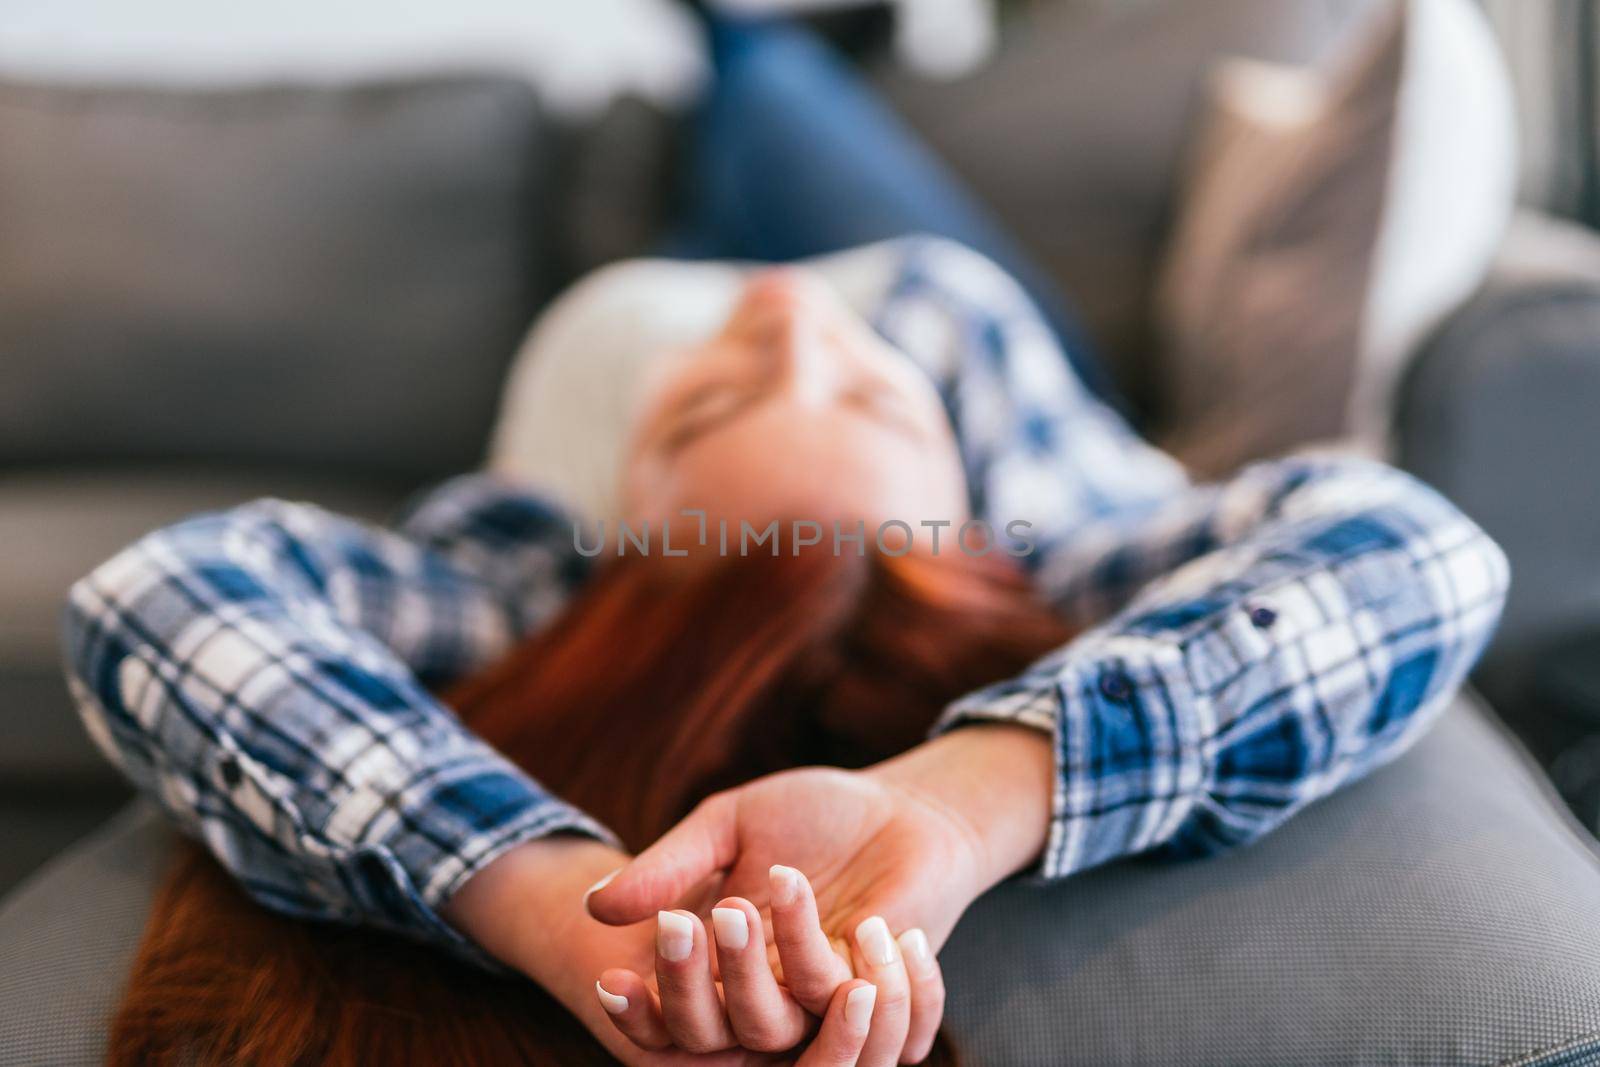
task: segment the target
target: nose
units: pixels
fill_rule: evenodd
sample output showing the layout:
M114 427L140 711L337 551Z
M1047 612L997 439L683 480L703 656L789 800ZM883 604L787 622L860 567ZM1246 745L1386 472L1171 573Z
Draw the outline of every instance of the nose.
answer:
M838 392L844 375L843 352L831 339L830 302L816 289L821 283L796 270L782 268L763 271L750 280L741 300L740 317L746 319L753 339L786 386L811 403L830 402Z
M804 300L817 282L801 269L789 266L773 266L760 269L751 274L746 283L743 295L745 300L760 306L774 306Z

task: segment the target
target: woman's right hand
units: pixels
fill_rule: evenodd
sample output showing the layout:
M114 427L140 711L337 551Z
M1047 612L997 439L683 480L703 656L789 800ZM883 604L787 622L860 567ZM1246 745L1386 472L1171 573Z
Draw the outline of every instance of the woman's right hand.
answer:
M735 953L725 944L718 949L729 1006L726 1010L711 977L707 931L693 912L671 912L664 918L616 928L590 918L582 903L587 888L632 858L601 843L571 836L533 841L510 850L470 879L443 908L446 919L488 952L535 980L576 1016L606 1049L629 1067L747 1067L788 1063L800 1067L853 1067L868 1035L876 988L865 980L842 981L831 997L821 1024L798 1008L773 978L759 915L745 902L749 954ZM690 952L679 952L685 923L690 931Z

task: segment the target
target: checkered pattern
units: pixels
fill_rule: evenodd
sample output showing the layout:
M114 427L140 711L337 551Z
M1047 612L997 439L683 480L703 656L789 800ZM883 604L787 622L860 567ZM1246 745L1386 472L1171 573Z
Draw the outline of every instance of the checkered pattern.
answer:
M1083 389L1019 288L984 258L946 242L917 238L881 246L896 274L874 324L935 380L959 436L977 513L998 525L1025 519L1040 550L1028 560L1042 589L1087 632L1019 677L967 697L949 709L940 728L998 717L1052 732L1060 761L1053 831L1041 872L1052 877L1153 847L1197 853L1251 840L1308 802L1397 753L1426 726L1475 659L1497 620L1507 581L1504 557L1472 524L1425 486L1378 464L1306 457L1253 467L1225 486L1197 487ZM69 680L89 730L110 758L218 856L260 902L288 912L393 928L471 952L435 911L469 875L513 845L560 829L606 837L605 829L546 792L465 730L428 692L490 661L557 611L587 576L566 516L526 490L467 475L426 496L395 531L373 529L304 504L267 501L189 520L146 537L73 586L65 625Z
M568 518L534 498L484 478L465 476L436 491L394 532L376 530L307 505L268 500L186 521L142 539L73 587L67 617L69 681L90 732L112 761L209 847L261 903L297 914L360 922L402 930L467 949L434 909L470 874L517 842L563 830L608 836L592 819L553 798L467 730L427 692L499 657L522 634L542 623L583 580L586 561L573 551Z

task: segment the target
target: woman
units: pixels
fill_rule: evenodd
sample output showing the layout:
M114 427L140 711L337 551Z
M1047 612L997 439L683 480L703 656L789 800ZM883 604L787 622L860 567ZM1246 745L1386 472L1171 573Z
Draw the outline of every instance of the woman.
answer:
M834 554L812 548L800 554L688 561L631 556L610 562L555 623L445 698L467 725L546 786L598 816L626 843L643 847L713 790L807 762L855 766L914 745L944 702L979 684L1018 671L1067 632L1009 567L965 558ZM530 984L399 944L394 938L276 916L252 904L198 848L190 848L157 896L109 1043L114 1064L613 1063L573 1017ZM628 1063L772 1063L754 1050L793 1050L802 1065L854 1063L869 1035L878 994L913 990L928 1026L937 970L929 960L888 966L860 958L860 978L846 973L822 926L851 878L810 883L796 871L777 872L794 899L775 896L764 911L712 884L663 917L656 946L648 925L609 932L581 913L581 889L598 865L623 858L607 846L565 843L562 864L516 887L518 864L539 864L538 847L512 852L472 881L446 909L465 928L494 929L493 946L508 963L527 966ZM821 785L859 803L826 818L828 840L884 834L894 809L915 820L914 853L943 862L946 882L1010 863L997 846L954 834L908 764L891 758L852 781L841 771L799 770L766 779L798 795ZM680 959L662 933L675 916L689 925L688 955ZM907 1033L905 1054L920 1060L935 1038L932 1030ZM872 893L880 864L852 862L858 888ZM712 941L698 914L711 916L723 1000L707 967ZM660 999L622 966L659 974ZM722 1050L711 1057L673 1055L671 1047ZM782 958L784 984L776 983L768 956ZM908 962L926 946L907 940ZM1010 727L990 727L997 747Z
M798 272L756 275L741 284L720 328L684 352L650 351L620 451L615 511L635 533L690 515L696 535L658 565L694 569L722 552L720 530L779 530L827 560L862 551L928 562L940 533L947 566L1010 555L1062 620L1086 628L1019 672L952 700L928 741L861 771L795 771L728 783L632 860L606 828L483 742L429 692L495 661L619 565L591 558L569 515L534 487L493 475L459 479L425 500L396 533L370 529L304 506L267 501L150 535L75 586L69 613L70 674L87 724L113 759L168 808L261 903L284 912L394 930L480 959L483 952L533 978L624 1062L737 1062L742 1048L878 1065L920 1058L934 1043L943 984L933 957L966 906L996 880L1025 869L1053 879L1135 852L1203 853L1246 842L1411 744L1466 674L1496 621L1505 589L1505 561L1478 529L1431 491L1392 469L1342 458L1298 458L1252 467L1222 486L1194 487L1078 381L1035 305L994 263L944 240L897 240ZM662 292L657 265L614 270L575 292L551 319L647 310ZM810 712L852 711L823 736L856 739L858 756L894 751L906 738L856 703L816 699ZM691 891L709 883L722 898L706 928ZM678 763L694 748L650 745L627 751ZM759 963L770 918L783 982ZM859 974L876 992L865 1032L845 1009L867 998ZM671 817L669 797L657 796L633 827ZM652 772L618 763L619 789ZM968 519L988 524L959 542Z

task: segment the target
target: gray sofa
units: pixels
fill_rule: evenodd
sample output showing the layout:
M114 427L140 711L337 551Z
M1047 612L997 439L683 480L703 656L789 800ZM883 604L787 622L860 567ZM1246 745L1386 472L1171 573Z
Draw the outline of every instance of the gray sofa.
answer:
M1590 837L1563 815L1545 780L1477 702L1464 698L1414 751L1361 785L1314 807L1256 847L1198 864L1122 864L1048 889L1009 883L977 902L941 955L950 983L948 1027L973 1067L1189 1067L1332 1067L1365 1064L1591 1067L1600 1061L1600 859ZM47 867L0 907L0 1064L39 1067L96 1063L104 1057L104 1020L114 1008L174 835L156 811L141 804Z
M81 732L61 684L55 627L66 586L139 532L187 513L272 492L377 518L426 481L473 463L482 451L500 375L541 302L587 266L652 247L672 166L669 117L624 103L581 129L553 121L525 85L468 75L378 84L206 92L0 85L0 545L0 892L126 801L126 792ZM1004 891L950 947L961 969L1010 945L1038 982L962 992L951 1010L959 1031L997 1063L1600 1063L1600 861L1487 710L1463 706L1415 754L1246 853L1190 868L1125 867L1082 880L1039 901ZM1295 61L1334 45L1371 0L1162 0L1115 19L1053 11L981 77L945 87L882 76L885 91L1083 307L1089 331L1136 402L1150 406L1148 292L1168 222L1196 86L1208 59L1227 51ZM1508 547L1516 577L1504 636L1486 663L1481 685L1514 728L1540 715L1524 695L1534 648L1596 612L1600 590L1573 579L1592 570L1599 518L1583 474L1600 376L1600 244L1525 218L1497 276L1422 348L1402 399L1401 457L1454 497ZM0 905L0 1063L87 1062L140 918L165 831L134 811L60 858ZM1031 940L1036 907L1061 909L1059 943Z

